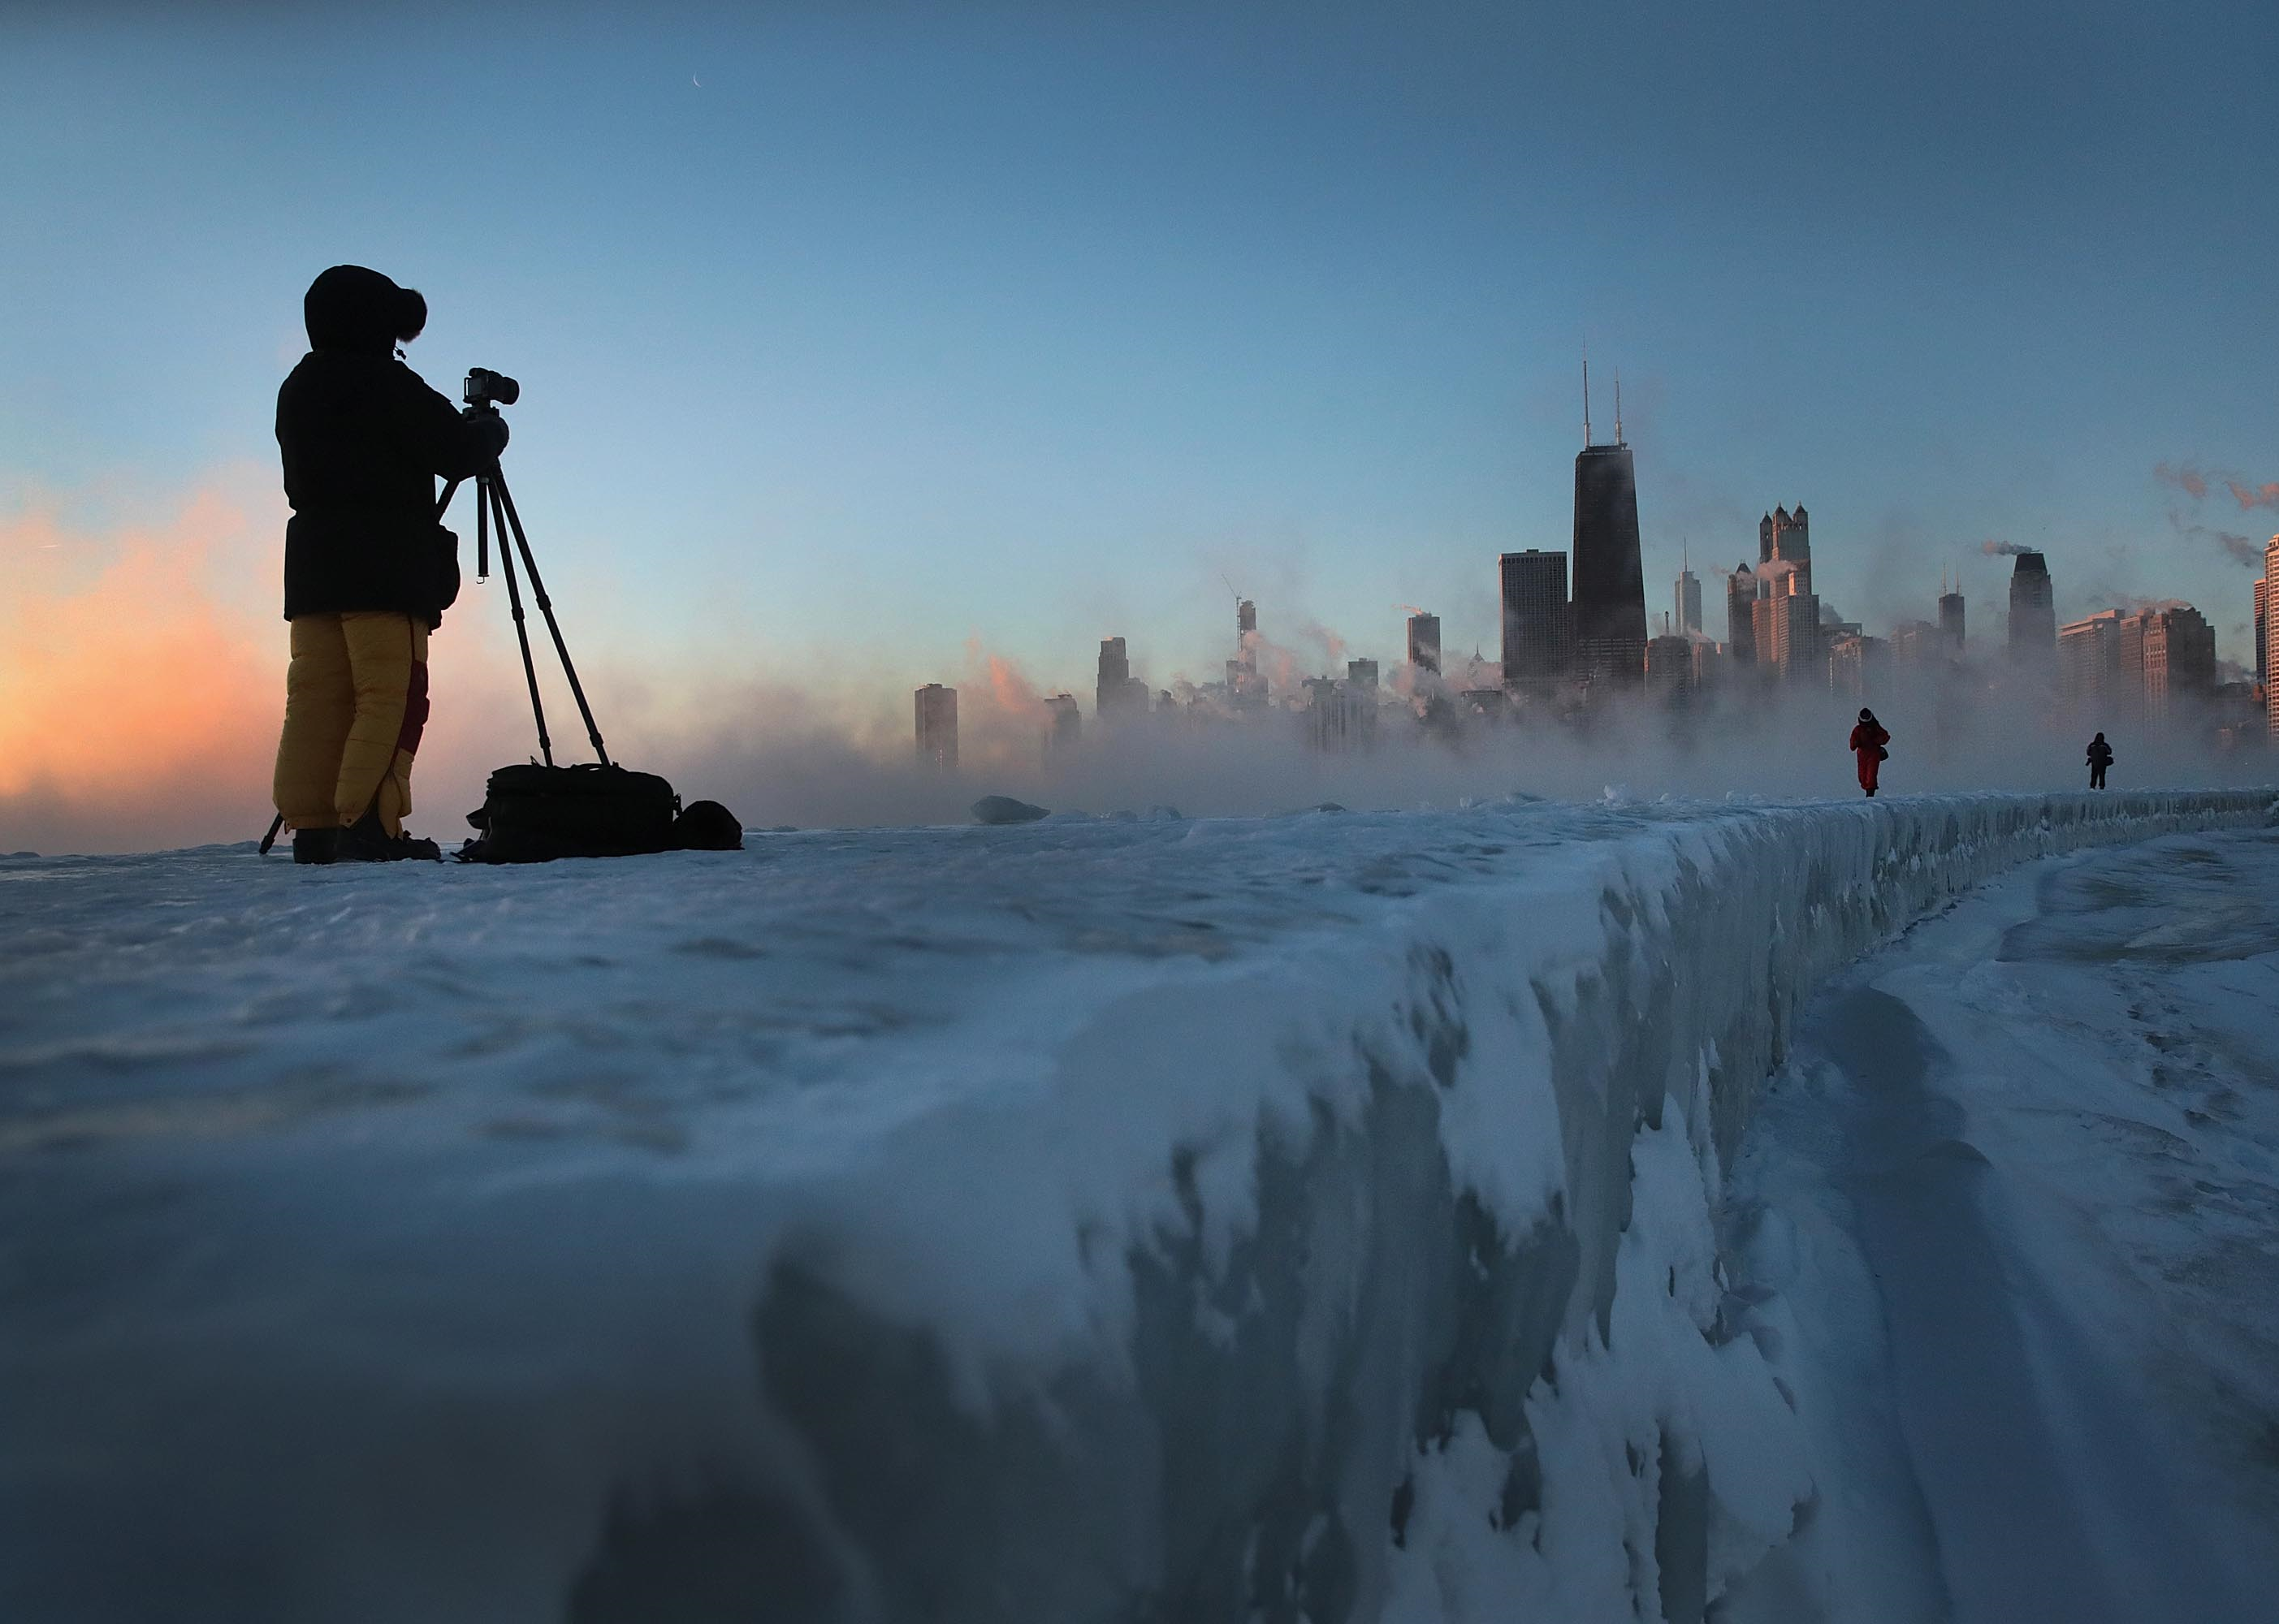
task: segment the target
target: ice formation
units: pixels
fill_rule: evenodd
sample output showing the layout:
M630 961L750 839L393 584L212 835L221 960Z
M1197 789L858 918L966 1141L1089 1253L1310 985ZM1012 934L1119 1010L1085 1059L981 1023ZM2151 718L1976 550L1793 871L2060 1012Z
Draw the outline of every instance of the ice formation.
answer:
M1719 1250L1722 1175L1805 994L1825 975L2006 867L2076 846L2266 819L2267 791L1915 798L1847 805L1506 804L1457 812L788 835L748 850L516 873L294 870L236 852L0 862L0 1612L12 1617L445 1620L902 1620L1694 1618L1789 1536L1815 1486L1802 1427L1754 1342L1731 1333Z

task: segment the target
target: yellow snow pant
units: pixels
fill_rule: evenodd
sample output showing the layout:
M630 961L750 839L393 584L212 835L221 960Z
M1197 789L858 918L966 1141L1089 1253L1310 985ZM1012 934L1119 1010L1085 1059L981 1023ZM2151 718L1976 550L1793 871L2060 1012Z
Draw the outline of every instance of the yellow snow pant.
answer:
M410 617L390 611L303 615L292 620L286 714L272 779L274 805L289 826L298 829L349 825L375 806L384 831L390 838L402 834L402 820L411 807L409 776L428 709L426 626Z

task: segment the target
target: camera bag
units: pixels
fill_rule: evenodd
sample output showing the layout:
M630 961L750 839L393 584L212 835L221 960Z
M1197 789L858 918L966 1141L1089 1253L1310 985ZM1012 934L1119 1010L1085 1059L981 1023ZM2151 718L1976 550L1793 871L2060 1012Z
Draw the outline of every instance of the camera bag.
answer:
M483 808L468 815L468 822L480 832L458 853L462 862L541 862L562 857L624 856L675 849L679 799L665 778L610 764L584 763L567 767L526 763L503 767L489 775Z

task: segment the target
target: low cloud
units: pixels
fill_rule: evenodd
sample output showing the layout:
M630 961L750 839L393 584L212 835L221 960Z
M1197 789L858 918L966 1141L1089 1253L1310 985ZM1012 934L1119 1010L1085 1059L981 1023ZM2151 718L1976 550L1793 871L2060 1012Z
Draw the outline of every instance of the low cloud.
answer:
M2243 511L2260 507L2279 509L2279 481L2263 483L2259 486L2251 486L2235 479L2226 479L2226 486Z

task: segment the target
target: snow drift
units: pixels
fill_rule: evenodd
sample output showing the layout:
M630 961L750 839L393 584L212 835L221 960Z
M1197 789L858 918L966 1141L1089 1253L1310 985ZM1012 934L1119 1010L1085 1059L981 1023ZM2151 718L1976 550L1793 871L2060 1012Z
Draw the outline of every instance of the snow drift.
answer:
M727 853L514 874L297 871L232 852L0 862L0 1610L15 1618L447 1619L1466 1620L1508 1616L1696 1618L1809 1514L1814 1473L1792 1408L1749 1337L1729 1334L1716 1222L1722 1171L1815 981L1997 871L2047 853L2266 818L2267 791L1928 798L1790 807L1491 805L1457 812L787 836Z

